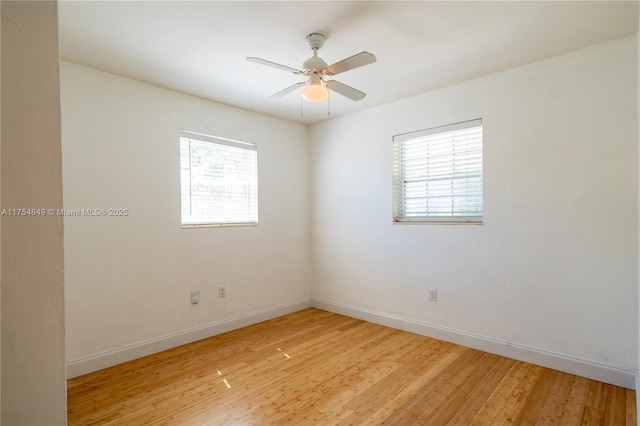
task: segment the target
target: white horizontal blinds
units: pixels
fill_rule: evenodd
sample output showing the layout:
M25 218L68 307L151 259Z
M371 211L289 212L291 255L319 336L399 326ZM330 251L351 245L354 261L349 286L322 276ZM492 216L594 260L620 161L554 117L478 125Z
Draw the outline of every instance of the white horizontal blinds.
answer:
M483 199L482 176L482 120L475 120L402 135L394 137L394 182L395 188L394 213L396 221L461 221L478 222L482 220Z
M258 223L257 193L257 150L254 144L209 137L204 135L183 132L180 139L181 157L181 186L182 224L223 224Z

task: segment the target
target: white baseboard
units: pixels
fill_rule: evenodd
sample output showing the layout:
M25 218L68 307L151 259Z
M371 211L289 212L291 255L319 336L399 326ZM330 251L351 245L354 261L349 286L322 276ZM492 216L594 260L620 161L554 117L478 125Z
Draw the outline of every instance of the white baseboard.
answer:
M384 313L322 299L312 298L311 306L320 309L422 335L499 355L565 372L630 389L638 389L639 381L637 371L628 370L523 345L427 323Z
M218 321L201 326L152 339L132 344L113 350L70 361L66 363L67 378L72 378L125 362L209 337L254 324L284 315L305 309L311 306L311 301L306 299L295 302L279 305Z
M67 362L67 378L75 377L175 347L298 311L312 306L324 310L449 342L581 376L630 389L640 389L640 373L544 350L423 322L327 300L313 298L276 306L218 321L191 329L132 344L113 350L85 357Z

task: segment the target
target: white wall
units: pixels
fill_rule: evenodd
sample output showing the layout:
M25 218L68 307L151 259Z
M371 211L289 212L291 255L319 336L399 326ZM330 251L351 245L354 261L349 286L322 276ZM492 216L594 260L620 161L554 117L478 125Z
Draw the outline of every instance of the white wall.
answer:
M1 423L5 425L66 425L66 395L64 339L63 222L61 216L24 216L2 215L1 220L1 260L2 410ZM57 21L57 2L18 2L2 1L2 118L1 204L4 209L55 209L62 207L62 186Z
M383 106L314 125L310 130L313 297L325 306L343 306L355 311L372 312L453 330L486 339L512 343L544 353L591 362L626 372L633 379L637 366L638 336L638 179L636 39L629 37ZM392 225L392 135L480 117L484 119L484 226ZM439 302L427 302L428 289L438 289Z
M65 217L65 277L67 328L67 360L71 363L185 332L258 312L309 301L310 291L307 130L305 126L218 104L73 64L63 62L61 66L64 202L65 209L100 208L128 208L129 217ZM180 129L251 142L258 144L259 178L259 226L186 229L180 229L179 134ZM190 305L190 290L201 290L201 303ZM219 300L217 287L226 285L227 297Z

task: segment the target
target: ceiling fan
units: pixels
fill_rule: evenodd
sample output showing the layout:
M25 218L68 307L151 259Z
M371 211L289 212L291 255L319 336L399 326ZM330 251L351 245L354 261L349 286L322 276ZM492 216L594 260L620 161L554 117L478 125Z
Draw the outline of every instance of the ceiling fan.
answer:
M306 36L306 42L313 51L313 56L305 61L301 70L290 67L255 57L247 57L246 60L252 62L280 69L298 75L307 77L306 81L300 82L286 88L272 95L271 98L279 98L288 94L303 86L302 95L309 102L316 103L324 101L328 96L328 89L340 94L354 101L361 101L367 94L335 80L324 81L324 76L331 76L376 62L375 55L365 51L330 65L317 55L318 50L324 45L326 38L323 34L312 33Z

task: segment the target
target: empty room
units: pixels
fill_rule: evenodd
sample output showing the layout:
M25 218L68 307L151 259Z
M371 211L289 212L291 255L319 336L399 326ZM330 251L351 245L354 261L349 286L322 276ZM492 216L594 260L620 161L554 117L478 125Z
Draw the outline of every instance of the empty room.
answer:
M38 2L2 1L1 274L1 419L5 425L330 425L636 424L639 354L639 229L638 188L640 19L638 1L404 1L74 1Z

